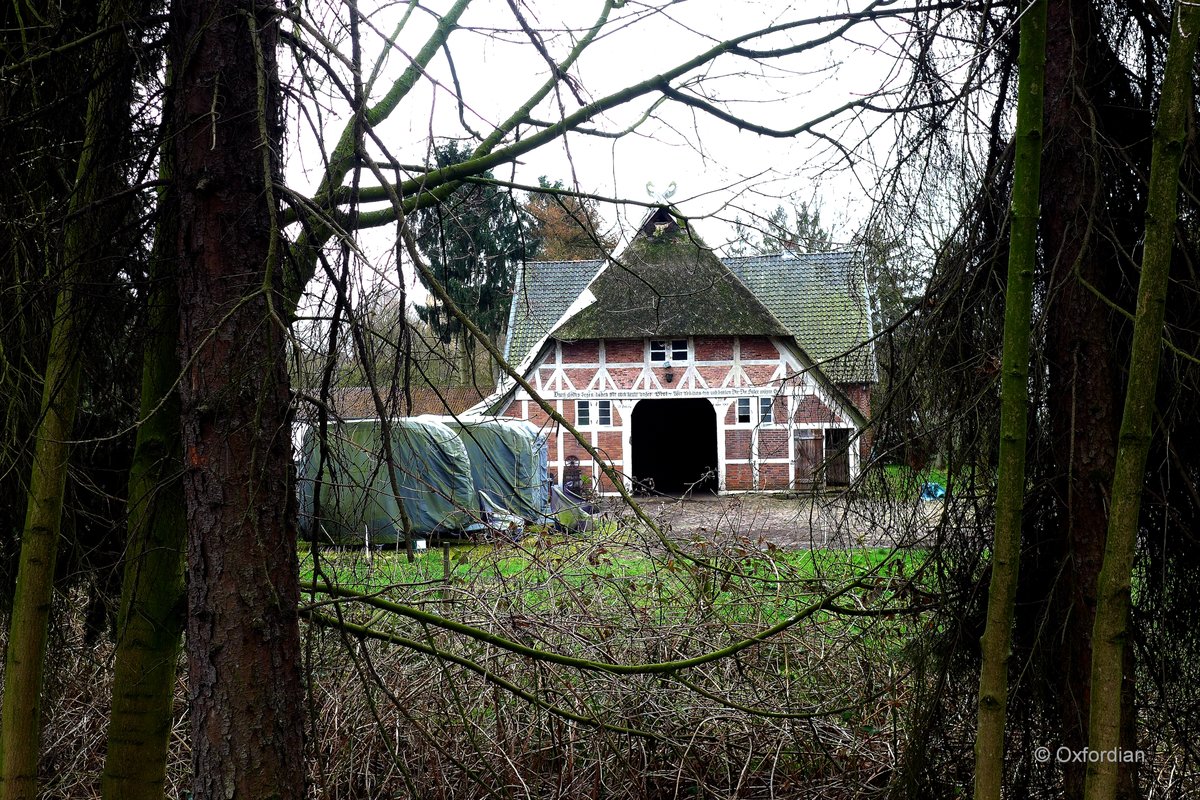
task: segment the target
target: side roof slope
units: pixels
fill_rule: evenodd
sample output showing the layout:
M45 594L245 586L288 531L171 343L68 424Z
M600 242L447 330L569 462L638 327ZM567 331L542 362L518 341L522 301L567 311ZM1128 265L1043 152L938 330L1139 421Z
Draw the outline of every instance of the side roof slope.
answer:
M510 310L508 330L504 351L505 358L516 366L520 365L549 333L584 290L604 264L603 260L580 260L576 261L531 261L524 264L519 273Z
M858 254L852 250L837 252L729 257L722 260L780 320L808 355L818 362L830 379L838 383L873 382L877 379L872 339L873 333L867 292Z

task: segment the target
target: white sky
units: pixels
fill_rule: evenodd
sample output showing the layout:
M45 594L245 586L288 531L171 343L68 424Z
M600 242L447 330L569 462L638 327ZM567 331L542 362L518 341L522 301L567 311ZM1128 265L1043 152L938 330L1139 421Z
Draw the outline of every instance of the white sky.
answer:
M676 184L672 201L687 215L709 217L696 227L710 245L720 246L732 233L720 220L766 213L792 199L814 203L837 240L847 240L871 209L867 191L890 154L892 135L882 117L838 118L817 128L852 150L853 170L836 150L808 134L782 140L740 131L726 123L668 101L635 133L619 139L604 139L577 134L522 157L516 165L495 170L497 177L535 185L541 174L598 194L649 201L648 183L659 193ZM871 23L857 26L848 37L806 53L763 64L725 55L698 72L707 95L729 103L727 110L771 127L790 128L873 91L902 89L906 77L896 71L901 29L892 22L890 33ZM630 3L613 13L610 32L593 44L570 73L579 80L582 99L589 101L644 79L700 53L719 40L779 22L862 8L866 0L815 2L689 0ZM449 41L462 91L467 125L484 134L518 107L547 76L548 67L519 29L506 0L476 0ZM434 138L465 137L446 57L438 55L418 88L378 131L393 156L406 163L424 163ZM522 6L530 25L543 32L549 53L560 59L603 5L596 0L559 1L530 0ZM290 137L288 178L293 188L310 193L319 181L321 160L315 136L298 122ZM417 9L404 28L371 97L377 99L419 49L433 26L428 14ZM659 95L650 93L596 121L595 127L615 131L638 119ZM625 237L647 212L639 207L605 206L601 212ZM778 46L808 40L832 29L826 24L754 41L750 46ZM408 6L404 3L383 4L370 16L371 28L390 33ZM330 148L347 119L347 105L330 101L322 126ZM371 261L386 261L394 235L382 230L363 238ZM333 15L317 22L325 35L350 50ZM365 29L364 61L369 65L382 48L379 36ZM561 113L554 95L533 113L538 119L556 119ZM560 97L567 114L579 107L577 99L564 89ZM443 12L452 3L435 0L424 4ZM882 124L884 128L868 132L865 126Z

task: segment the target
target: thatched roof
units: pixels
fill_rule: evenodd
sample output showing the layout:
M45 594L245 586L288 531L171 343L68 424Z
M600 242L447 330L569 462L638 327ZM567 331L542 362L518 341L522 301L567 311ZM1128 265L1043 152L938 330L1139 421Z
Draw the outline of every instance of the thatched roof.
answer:
M640 338L650 336L726 335L790 335L786 328L720 260L669 209L663 208L652 214L625 252L607 265L587 287L594 300L553 329L554 337L563 340L603 338Z
M648 218L629 250L612 263L600 261L528 262L522 266L511 310L505 355L516 366L533 357L546 338L591 338L587 331L606 331L623 326L622 333L592 334L615 338L658 336L707 335L722 319L721 300L736 301L743 291L729 286L739 282L812 360L821 364L821 371L837 384L877 381L873 349L868 345L872 333L868 298L860 258L852 251L820 253L781 253L720 259L725 271L720 273L712 262L717 261L698 238L666 209L659 209ZM604 308L631 308L612 320L600 319L601 300ZM768 324L767 328L741 332L746 335L770 334L777 329ZM648 328L651 321L655 326L655 333L627 333L631 327ZM675 255L661 253L669 242L679 246ZM702 280L691 274L691 265L708 279ZM744 316L753 320L758 311Z

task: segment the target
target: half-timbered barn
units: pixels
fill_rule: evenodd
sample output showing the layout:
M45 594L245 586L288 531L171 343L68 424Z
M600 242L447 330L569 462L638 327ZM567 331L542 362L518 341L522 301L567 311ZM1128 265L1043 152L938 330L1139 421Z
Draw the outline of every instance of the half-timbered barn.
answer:
M609 261L529 262L522 269L511 309L505 354L549 405L575 426L624 479L628 488L674 493L689 491L775 491L849 484L870 450L866 419L876 373L871 347L870 311L860 263L851 252L718 258L681 219L662 207L649 216L625 252ZM585 482L606 493L615 488L582 447L514 382L503 380L486 406L491 413L529 420L550 430L550 470L561 482L565 473L580 465Z

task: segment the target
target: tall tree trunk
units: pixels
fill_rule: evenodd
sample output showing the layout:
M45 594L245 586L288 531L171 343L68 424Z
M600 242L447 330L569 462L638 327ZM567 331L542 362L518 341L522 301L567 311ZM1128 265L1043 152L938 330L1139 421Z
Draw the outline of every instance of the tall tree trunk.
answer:
M1103 565L1098 584L1091 668L1091 696L1088 747L1102 756L1119 753L1122 743L1122 688L1125 681L1125 645L1129 631L1132 572L1147 457L1151 444L1167 289L1174 242L1180 167L1185 144L1187 119L1194 104L1193 71L1200 25L1200 6L1190 2L1177 2L1165 68L1154 138L1146 219L1146 234L1125 401L1116 460ZM1105 757L1087 763L1086 800L1113 800L1118 788L1118 759Z
M163 797L168 743L173 717L174 686L185 612L183 572L186 519L181 478L182 467L179 398L174 386L180 370L177 354L179 320L174 255L178 234L178 208L175 191L169 187L159 195L159 221L151 263L150 333L143 360L139 425L129 479L128 502L128 533L114 663L113 693L102 785L103 796L111 800L159 800ZM163 154L160 177L170 179L169 148Z
M94 29L96 13L85 14L77 1L65 0L57 5L57 14L40 7L42 25L30 26L26 3L0 3L0 60L9 71L0 82L0 209L0 379L0 494L7 501L0 503L0 608L6 616L11 609L20 538L27 510L25 499L33 461L32 444L41 417L41 384L55 308L54 265L61 264L61 218L53 210L63 206L62 187L68 184L77 164L86 115L86 96L78 96L79 75L89 70L91 51L84 47L37 59L74 38L81 28Z
M178 0L173 11L171 42L176 85L174 124L176 184L180 193L179 263L181 388L185 495L187 503L187 645L192 721L192 754L195 798L301 798L304 790L302 697L297 606L299 597L288 390L279 267L280 242L273 188L280 137L279 96L275 58L277 7L264 0L250 4L228 0Z
M1120 405L1120 378L1110 309L1096 292L1115 297L1120 285L1122 254L1109 227L1102 107L1110 101L1101 86L1108 54L1099 52L1099 15L1090 0L1052 2L1048 15L1042 225L1043 248L1047 262L1046 351L1049 386L1047 398L1055 475L1051 488L1055 511L1039 541L1036 584L1028 588L1040 598L1050 595L1040 647L1059 714L1055 743L1075 751L1085 748L1090 688L1091 637L1096 603L1096 583L1101 566ZM1065 798L1077 800L1083 796L1084 766L1073 761L1061 765ZM1126 794L1132 794L1133 771L1126 769Z
M1021 524L1025 494L1030 334L1034 269L1037 259L1047 0L1034 0L1021 17L1018 94L1011 221L1003 345L999 461L995 529L986 628L981 642L982 660L978 699L978 728L975 749L975 800L1000 800L1004 776L1005 730L1011 636L1021 548Z
M76 357L79 332L77 328L77 286L80 275L65 274L66 284L59 295L45 374L42 405L43 417L38 429L25 521L20 544L20 554L5 666L3 715L0 721L0 799L13 800L35 798L41 719L41 706L47 633L71 434L78 397L80 366Z
M119 157L127 137L134 58L126 36L122 33L100 39L94 47L94 85L88 96L84 138L63 236L61 280L43 383L42 416L38 426L6 658L3 715L0 725L0 796L5 800L36 797L45 650L71 437L78 403L81 363L78 354L87 327L83 324L87 281L105 281L98 273L111 250L111 233L118 229L124 204L111 201L123 184ZM109 0L100 7L99 27L131 22L135 5L125 0Z

